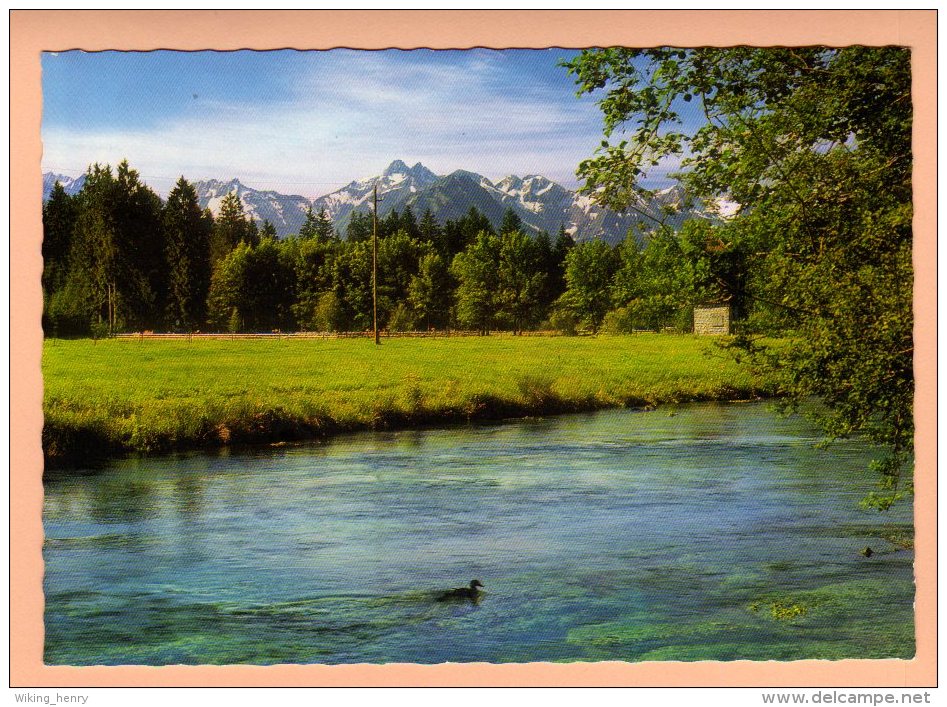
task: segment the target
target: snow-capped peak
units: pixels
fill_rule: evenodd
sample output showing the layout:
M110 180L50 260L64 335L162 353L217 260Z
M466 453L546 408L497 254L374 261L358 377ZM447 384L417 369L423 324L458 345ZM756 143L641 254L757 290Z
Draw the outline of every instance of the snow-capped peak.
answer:
M304 197L254 189L243 184L239 179L202 181L195 184L200 205L216 213L227 194L236 192L244 206L244 213L258 221L267 220L274 224L279 236L298 233L310 206L316 214L323 208L343 235L353 213L370 213L374 188L378 187L380 216L410 207L417 218L429 208L438 221L461 218L473 205L498 227L507 209L512 209L532 232L558 233L561 229L578 241L602 238L614 243L624 238L630 227L642 221L641 211L661 213L673 206L669 222L676 227L686 218L728 219L739 212L740 205L727 198L691 207L680 185L637 196L636 208L618 212L599 202L596 194L576 193L541 175L529 174L523 178L510 174L494 182L479 173L457 170L439 177L419 162L410 167L403 160L395 159L379 174L351 182L342 188L311 201ZM44 177L44 200L57 179L62 182L67 191L80 189L84 176L71 180L58 174L46 173Z
M740 203L726 197L719 197L710 204L710 211L725 220L733 219L742 207Z
M54 187L57 182L61 184L66 194L72 196L78 193L81 189L85 182L86 175L82 174L75 178L60 174L52 173L43 173L43 198L44 202L49 199Z
M506 188L515 187L519 187L522 183L523 180L515 175L511 174L504 177L495 184L499 187L502 186Z
M397 174L406 174L409 170L408 166L400 159L393 160L381 175L386 177Z

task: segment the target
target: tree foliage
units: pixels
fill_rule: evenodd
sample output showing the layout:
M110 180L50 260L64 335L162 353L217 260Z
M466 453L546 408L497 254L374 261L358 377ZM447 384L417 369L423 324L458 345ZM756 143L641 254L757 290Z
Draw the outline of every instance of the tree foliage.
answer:
M442 256L437 251L429 250L422 255L418 265L418 273L411 278L408 293L408 300L415 316L415 320L427 328L437 327L442 328L448 325L452 301L453 284L447 264Z
M911 229L911 96L910 53L905 47L856 47L649 49L612 48L586 51L566 65L583 93L600 93L606 139L596 155L578 167L587 191L613 208L625 208L640 194L642 179L662 158L681 158L682 180L691 195L709 204L724 197L741 205L736 217L717 230L723 252L751 259L742 266L747 278L723 279L723 290L744 303L748 311L747 334L775 327L791 337L791 346L768 347L745 336L737 342L778 377L781 391L794 404L815 397L824 403L819 419L832 438L861 434L887 450L876 465L882 474L882 488L866 504L885 509L911 487L900 475L913 450L913 377ZM699 127L692 129L682 117L686 109L704 116Z
M514 232L522 229L522 221L519 216L512 208L508 207L504 212L500 228L500 233L503 234Z
M596 240L578 244L567 253L565 264L565 277L567 288L561 299L561 304L571 310L585 327L593 332L597 331L611 306L611 295L612 279L619 263L615 252L605 241Z
M70 248L69 271L63 291L69 301L62 309L64 316L76 324L96 325L109 332L128 326L148 328L158 323L165 293L163 235L160 223L161 203L157 195L140 181L138 174L122 161L114 174L110 167L96 164L87 171L84 187L76 198L76 214Z
M167 304L168 323L172 327L192 331L199 328L206 318L206 306L211 274L210 251L210 239L214 223L210 212L202 212L193 186L182 176L169 194L163 209L162 218L166 248L166 261L168 265Z
M333 274L332 267L338 247L335 241L324 240L316 232L311 235L302 236L298 242L288 241L285 247L292 250L291 258L294 265L296 286L296 302L292 305L295 318L303 330L332 331L344 324L338 315L327 316L326 312L341 308L334 292L330 307L330 300L325 300L324 295L333 290Z
M271 239L264 239L257 247L243 241L227 255L215 270L210 287L208 316L212 326L219 330L265 332L295 328L292 310L294 281L292 265L285 256L285 252Z
M216 264L241 243L253 245L259 242L258 228L254 222L246 216L242 202L236 191L227 194L222 201L219 213L215 221L215 227L212 235L210 255L212 263Z
M497 313L504 326L517 333L533 326L540 319L546 276L543 270L544 262L541 242L518 230L514 230L501 233L498 266L498 289L496 293Z
M500 238L486 231L481 231L474 242L455 256L451 266L451 273L458 280L456 315L460 324L465 327L470 327L485 333L492 329L496 315L496 299L499 288Z
M57 181L54 186L49 199L43 206L42 220L43 224L43 233L42 254L44 261L44 268L42 278L43 287L47 291L58 289L63 283L68 267L68 259L76 217L76 206L74 198L67 194L61 183Z
M44 296L43 317L43 330L48 334L70 333L70 329L81 329L87 317L80 313L78 323L69 321L68 300L63 289L66 284L69 271L69 259L76 219L76 206L75 199L66 193L62 185L57 180L48 201L43 206L42 220L43 226L42 254L44 263L41 282Z

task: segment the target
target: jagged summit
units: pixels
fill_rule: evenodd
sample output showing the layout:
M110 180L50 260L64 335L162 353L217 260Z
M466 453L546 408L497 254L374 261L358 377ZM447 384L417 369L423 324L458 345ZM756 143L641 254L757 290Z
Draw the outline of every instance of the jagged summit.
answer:
M456 169L447 176L453 176L457 178L462 178L469 179L477 183L485 182L492 184L487 178L479 174L463 169Z
M410 206L418 219L428 208L439 222L462 217L474 206L498 227L506 210L511 209L519 216L525 228L533 232L545 231L553 235L562 228L577 241L599 238L615 243L623 240L631 227L641 223L649 227L655 222L639 212L651 212L663 220L665 207L677 208L681 212L668 219L673 227L689 216L725 219L740 207L729 202L716 209L709 207L703 211L688 205L679 186L661 190L626 213L618 213L597 204L587 195L576 193L541 175L528 174L523 177L509 174L495 182L480 174L460 168L440 177L419 162L410 167L402 159L395 159L378 175L356 180L333 192L310 201L302 196L252 189L236 178L227 180L211 179L195 183L200 205L216 214L225 195L236 190L247 214L261 222L266 219L275 225L278 236L297 234L310 207L317 213L323 208L342 234L354 212L370 212L375 186L379 195L379 214L383 216ZM65 177L44 173L44 199L57 178L66 186ZM81 178L67 186L67 191L81 189Z
M235 190L239 192L247 189L238 178L233 178L227 181L215 179L203 180L196 183L204 185L205 189L223 190L225 194Z
M226 181L214 179L195 182L195 188L201 208L208 208L216 216L225 197L229 194L235 192L242 203L246 214L260 222L267 220L273 224L278 235L282 236L297 233L304 222L307 210L310 205L309 200L299 195L287 195L274 191L257 190L246 186L237 177Z
M396 159L389 164L387 168L383 171L381 177L386 178L393 178L402 175L424 181L428 181L436 179L437 175L430 171L420 162L416 162L414 166L408 167L406 163L400 159Z
M401 160L393 160L383 172L383 176L388 176L399 173L407 173L409 170L408 166Z
M603 238L613 243L624 239L629 228L646 218L636 211L618 214L596 204L587 196L577 194L542 175L528 174L523 177L510 174L495 182L478 173L459 168L443 176L436 175L419 162L409 168L403 160L395 159L380 175L354 182L313 202L313 209L324 208L340 230L344 230L354 211L369 212L375 185L380 196L379 211L381 216L409 205L417 216L429 209L438 220L455 219L465 215L473 205L498 226L505 211L510 208L519 215L525 227L533 232L544 231L554 234L562 228L577 240ZM668 200L666 195L654 201L655 214Z
M86 175L83 174L75 178L69 177L65 175L48 172L43 174L43 201L48 200L56 183L59 182L62 186L65 192L71 196L79 192L85 183Z

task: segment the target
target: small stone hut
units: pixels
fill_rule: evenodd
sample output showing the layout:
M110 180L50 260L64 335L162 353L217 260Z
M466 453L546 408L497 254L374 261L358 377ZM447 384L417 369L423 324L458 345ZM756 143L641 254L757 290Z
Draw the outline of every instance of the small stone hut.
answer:
M693 329L695 334L702 335L729 335L731 326L731 308L729 304L703 304L695 306L693 316Z

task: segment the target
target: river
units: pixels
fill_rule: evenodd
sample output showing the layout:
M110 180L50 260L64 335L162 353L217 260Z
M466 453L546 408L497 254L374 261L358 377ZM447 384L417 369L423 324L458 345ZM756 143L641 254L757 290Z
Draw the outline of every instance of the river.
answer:
M50 664L208 664L702 660L913 657L913 553L901 539L912 534L910 501L883 515L857 507L874 482L865 445L850 441L817 450L818 432L799 418L779 418L764 403L683 405L646 412L621 410L446 429L350 435L324 444L264 448L245 452L118 460L95 472L70 474L47 481L44 511L46 622L45 661ZM486 589L479 601L435 601L443 591L476 578Z

